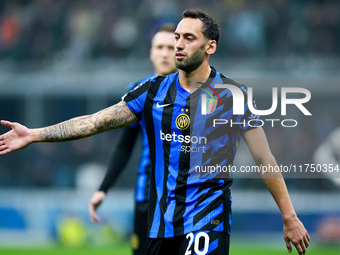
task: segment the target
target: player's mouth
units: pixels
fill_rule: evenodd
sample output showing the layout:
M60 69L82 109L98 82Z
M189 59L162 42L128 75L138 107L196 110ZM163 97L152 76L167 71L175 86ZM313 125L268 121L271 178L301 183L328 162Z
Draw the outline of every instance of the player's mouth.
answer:
M176 52L175 56L177 60L180 60L185 58L186 56L184 53L180 52Z

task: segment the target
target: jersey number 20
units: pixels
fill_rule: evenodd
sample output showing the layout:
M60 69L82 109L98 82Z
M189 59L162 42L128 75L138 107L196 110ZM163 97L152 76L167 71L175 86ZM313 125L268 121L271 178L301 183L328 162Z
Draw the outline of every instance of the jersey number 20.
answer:
M189 239L189 241L187 249L185 255L191 255L191 251L190 248L193 243L194 243L194 252L198 255L204 255L208 252L209 246L209 236L208 234L204 232L199 232L195 237L194 234L191 232L186 235L186 239ZM205 239L204 240L204 243L203 250L199 250L199 243L201 238Z

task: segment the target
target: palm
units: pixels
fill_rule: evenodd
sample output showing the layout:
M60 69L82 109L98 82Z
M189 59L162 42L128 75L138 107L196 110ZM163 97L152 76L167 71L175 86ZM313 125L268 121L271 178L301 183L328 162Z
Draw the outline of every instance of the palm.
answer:
M25 147L31 143L28 129L24 126L18 123L14 123L6 121L2 121L1 124L12 129L3 135L0 136L0 155L2 155Z

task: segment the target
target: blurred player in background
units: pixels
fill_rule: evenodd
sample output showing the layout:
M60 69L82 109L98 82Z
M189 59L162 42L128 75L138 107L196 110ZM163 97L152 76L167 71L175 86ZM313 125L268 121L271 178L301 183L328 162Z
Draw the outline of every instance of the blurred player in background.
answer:
M135 191L134 229L134 232L131 238L131 245L134 255L144 254L143 253L147 239L147 217L149 196L150 176L150 155L147 137L140 123L138 122L123 129L123 133L119 140L116 148L113 152L111 160L107 171L98 191L94 193L89 203L89 212L92 223L101 221L95 212L105 197L108 190L116 181L119 175L126 165L132 153L138 134L142 133L142 152L138 169L137 170L137 179ZM177 25L170 23L166 23L160 27L153 37L151 42L150 57L154 67L154 74L146 77L135 83L129 85L128 90L132 90L138 85L145 82L155 75L163 76L177 71L174 59L174 32Z
M329 171L322 171L323 177L329 179L332 184L334 189L338 191L340 190L340 170L339 172L340 164L340 127L336 127L322 142L316 150L313 156L313 160L315 164L322 166L323 169L327 169ZM319 241L323 244L340 244L340 217L335 215L325 215L320 221L316 229L316 235Z
M240 87L245 98L247 92L246 87L226 77L209 65L210 56L215 53L219 37L219 26L211 16L200 10L185 10L175 32L175 61L179 72L165 76L154 77L123 97L121 102L93 114L74 118L48 127L29 129L21 124L1 120L2 125L12 129L0 137L0 155L23 148L34 142L60 142L83 138L110 130L130 125L138 120L142 122L148 136L151 164L150 198L148 220L149 237L145 255L177 254L182 255L193 254L207 254L212 255L229 254L231 214L231 200L230 187L232 183L232 178L203 178L193 177L190 167L190 157L194 157L203 164L212 161L223 166L232 165L240 135L245 141L258 167L277 167L276 161L270 150L266 137L262 127L253 128L258 121L250 112L247 101L244 105L245 113L241 115L225 114L231 110L232 102L231 92L226 89L217 89L222 101L212 116L217 118L222 115L239 124L232 128L226 127L221 133L219 128L212 128L211 116L200 115L202 105L198 103L203 93L198 82L191 86L190 82L191 78L204 78L208 84L202 86L211 93L215 90L212 86L223 83ZM283 231L287 249L291 253L293 244L300 255L305 254L310 241L309 234L297 216L281 173L262 172L263 181L280 209L283 221ZM209 152L203 155L202 150L195 154L188 153L181 148L192 146L192 130L197 136L209 139ZM254 120L253 126L241 125L242 121Z
M326 178L330 178L329 179L337 189L340 189L340 174L339 170L340 164L340 127L338 127L333 130L319 146L316 150L313 156L313 160L315 164L326 165L326 169L329 169L329 171L322 171ZM335 170L331 171L329 166L330 166Z

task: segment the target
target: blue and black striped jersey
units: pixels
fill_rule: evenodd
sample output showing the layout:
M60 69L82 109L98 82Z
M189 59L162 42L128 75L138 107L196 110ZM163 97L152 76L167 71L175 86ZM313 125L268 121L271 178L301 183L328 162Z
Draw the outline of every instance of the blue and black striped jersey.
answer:
M138 132L142 132L142 151L139 164L137 171L137 176L135 194L135 201L139 202L143 202L148 201L149 197L150 172L150 155L148 142L146 134L143 127L139 121L131 125L131 127L137 128ZM133 90L137 86L147 81L156 75L152 74L142 79L135 83L131 83L128 87L128 91Z
M234 84L241 89L246 96L247 91L245 87L224 76L212 68L211 74L204 89L197 89L191 94L179 85L178 78L178 73L171 74L165 77L161 76L153 77L142 85L131 91L123 97L129 108L139 119L146 131L150 147L151 173L149 219L149 238L166 238L182 235L193 231L204 230L211 230L229 233L231 222L231 202L230 187L232 183L232 178L216 178L194 174L194 170L191 166L195 164L203 165L208 164L229 165L233 162L236 152L240 133L250 127L246 124L242 125L252 118L247 101L245 103L245 114L241 116L232 115L233 102L230 91L225 89L214 89L215 85L223 83ZM220 104L213 114L202 115L202 94L213 91L219 94ZM225 118L233 119L236 124L232 127L221 126L217 127L212 127L214 115L218 119Z

